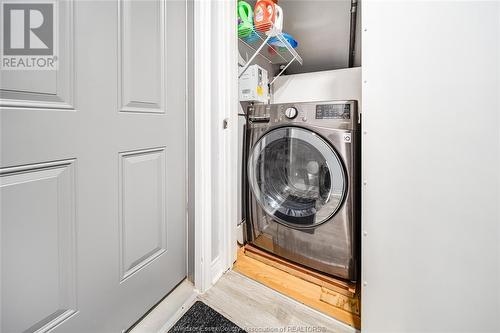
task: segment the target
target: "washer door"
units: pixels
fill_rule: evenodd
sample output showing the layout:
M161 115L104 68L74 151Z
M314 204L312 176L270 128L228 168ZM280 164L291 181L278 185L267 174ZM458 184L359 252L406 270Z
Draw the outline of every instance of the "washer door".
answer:
M256 199L265 212L279 222L295 228L308 228L316 226L330 219L340 207L344 198L347 188L346 173L340 158L335 150L320 136L309 130L296 127L282 127L266 133L255 145L249 157L248 166L248 179L254 195Z

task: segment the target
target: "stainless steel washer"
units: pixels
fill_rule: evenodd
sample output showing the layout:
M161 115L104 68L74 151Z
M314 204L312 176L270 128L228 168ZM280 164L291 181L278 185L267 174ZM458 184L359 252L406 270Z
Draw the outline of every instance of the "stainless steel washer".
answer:
M247 178L248 182L247 231L247 240L257 246L293 261L326 273L356 282L359 263L359 177L360 127L356 101L327 101L329 102L264 105L250 106L248 110L247 145Z

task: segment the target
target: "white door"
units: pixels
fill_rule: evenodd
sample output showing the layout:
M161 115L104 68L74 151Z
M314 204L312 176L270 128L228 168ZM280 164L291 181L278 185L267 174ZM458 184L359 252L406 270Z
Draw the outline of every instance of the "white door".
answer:
M186 14L184 1L51 1L43 1L53 5L53 26L57 33L52 45L57 54L58 70L1 70L1 77L1 303L0 332L5 333L45 331L55 328L52 332L120 332L127 329L186 276L186 154L185 133L186 49ZM45 10L9 6L2 1L2 18L9 16L9 41L19 49L44 48L46 36L39 26L51 21Z

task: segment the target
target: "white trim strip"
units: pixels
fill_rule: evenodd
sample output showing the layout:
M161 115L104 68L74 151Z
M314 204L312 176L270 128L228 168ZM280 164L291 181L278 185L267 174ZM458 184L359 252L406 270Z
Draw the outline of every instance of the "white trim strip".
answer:
M194 127L195 153L195 258L195 288L203 292L209 287L210 281L211 229L212 201L211 134L211 74L211 43L212 39L211 32L211 2L206 0L199 0L194 3L194 100Z

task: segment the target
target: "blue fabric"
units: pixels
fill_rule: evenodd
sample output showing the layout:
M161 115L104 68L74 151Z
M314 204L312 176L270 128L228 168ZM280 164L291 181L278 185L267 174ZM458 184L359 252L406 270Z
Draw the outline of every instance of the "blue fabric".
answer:
M292 48L296 48L298 46L298 42L290 35L286 33L283 33L283 36L288 42L292 47ZM276 37L272 37L269 42L271 45L279 47L287 47Z

